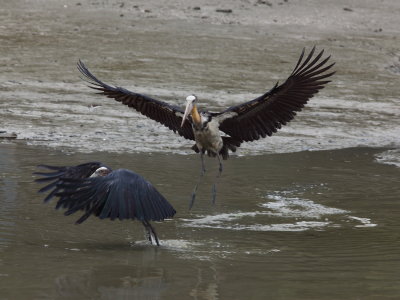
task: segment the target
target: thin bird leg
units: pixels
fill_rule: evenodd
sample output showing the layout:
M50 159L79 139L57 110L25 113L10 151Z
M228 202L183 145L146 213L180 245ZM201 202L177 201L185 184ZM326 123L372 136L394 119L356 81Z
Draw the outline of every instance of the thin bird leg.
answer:
M201 156L200 154L201 160L201 168L202 166L201 172L201 176L205 176L204 175L206 171L204 157L204 152L202 151L200 152Z
M158 238L156 233L154 229L150 223L146 220L144 221L142 221L142 223L144 226L146 230L146 233L147 237L151 244L153 244L153 237L157 246L160 246Z
M201 171L200 175L198 179L198 181L194 188L192 193L191 198L189 205L189 210L192 208L195 200L196 196L197 189L198 187L201 182L202 178L204 175L206 171L205 166L204 157L204 153L201 149L200 151L201 163Z
M217 176L218 179L221 175L223 170L223 164L221 158L219 154L217 154L217 156L219 163L219 172Z
M149 243L152 243L151 234L150 230L146 222L144 221L142 221L142 223L145 228L145 234L146 238L151 242Z
M151 232L153 235L155 241L158 247L159 246L160 246L158 238L156 233L152 225L148 222L147 222L151 231Z
M216 176L215 182L213 183L212 192L212 203L215 204L216 198L216 186L218 182L218 181L221 176L223 170L223 166L221 158L219 154L217 154L217 156L219 163L219 170L217 175Z

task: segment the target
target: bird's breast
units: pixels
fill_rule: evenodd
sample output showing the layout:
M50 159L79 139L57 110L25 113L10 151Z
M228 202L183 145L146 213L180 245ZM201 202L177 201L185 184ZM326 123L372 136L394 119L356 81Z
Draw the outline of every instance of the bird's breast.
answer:
M220 151L223 145L223 142L219 132L218 123L211 121L206 124L200 128L194 126L193 129L194 134L197 146L200 148L198 149L210 150L217 153Z

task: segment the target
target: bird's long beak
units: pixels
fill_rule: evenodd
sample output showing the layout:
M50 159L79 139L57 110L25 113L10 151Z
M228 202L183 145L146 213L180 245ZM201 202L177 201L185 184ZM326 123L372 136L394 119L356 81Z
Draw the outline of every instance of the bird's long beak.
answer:
M186 120L190 114L193 108L193 102L188 102L186 106L185 112L182 120L181 126L182 128Z

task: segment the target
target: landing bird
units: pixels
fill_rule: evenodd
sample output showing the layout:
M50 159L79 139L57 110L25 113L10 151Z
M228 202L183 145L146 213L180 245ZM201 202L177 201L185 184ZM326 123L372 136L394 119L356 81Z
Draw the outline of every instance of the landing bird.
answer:
M225 161L229 156L229 151L235 152L242 142L250 142L266 136L270 136L288 122L293 119L297 112L301 110L308 101L312 97L330 81L324 80L336 72L325 73L335 64L326 65L331 56L322 59L324 49L314 56L315 46L306 56L304 48L293 71L283 84L276 83L274 87L262 95L250 101L230 107L222 112L210 112L197 109L197 96L189 95L186 99L186 106L185 110L178 107L142 94L135 93L121 87L107 85L95 77L79 59L78 68L92 88L98 90L104 95L135 109L142 114L162 124L187 139L194 140L195 144L192 148L196 153L200 153L202 167L200 179L204 174L205 170L203 157L205 153L213 157L217 156L219 163L219 171L217 178L221 175L222 169L221 156ZM192 206L199 181L193 192L190 207ZM213 203L215 200L216 190L213 184Z
M145 228L150 244L154 239L156 246L160 245L157 235L150 221L162 221L165 219L171 218L175 215L176 211L160 193L156 190L154 186L141 176L127 169L119 169L114 171L110 168L100 162L88 162L77 166L63 167L40 165L37 167L46 168L52 172L35 172L34 174L39 175L44 177L34 180L38 183L49 183L38 191L42 193L50 191L44 200L45 203L49 202L53 197L58 197L56 209L62 208L66 209L65 215L70 215L82 209L85 213L76 221L76 225L82 223L91 215L95 215L101 219L109 218L112 220L117 219L136 219L142 222Z

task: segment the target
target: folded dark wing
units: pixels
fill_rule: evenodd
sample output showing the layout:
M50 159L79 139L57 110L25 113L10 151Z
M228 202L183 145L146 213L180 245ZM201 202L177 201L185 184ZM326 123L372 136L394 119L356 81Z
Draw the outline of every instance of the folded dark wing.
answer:
M76 223L80 223L87 219L92 214L102 219L106 218L115 219L131 219L161 221L167 218L172 218L176 212L175 210L161 194L157 191L155 187L141 176L131 171L124 169L119 169L103 177L99 177L77 180L75 179L65 180L58 184L58 188L62 191L55 195L61 197L56 207L61 207L69 209L64 214L69 215L83 209L85 213Z
M149 118L154 120L162 124L187 139L195 140L190 123L188 121L182 128L181 125L182 119L184 112L181 108L174 106L162 101L157 100L141 94L132 92L126 89L120 87L107 85L95 77L87 68L82 61L79 60L77 66L79 71L84 75L83 79L92 85L91 88L102 91L98 94L102 94L132 108Z
M45 203L51 200L59 190L57 186L61 181L63 179L79 179L86 178L92 175L99 167L107 167L100 162L89 162L74 166L57 166L41 165L37 166L51 171L49 172L34 172L35 175L44 176L41 178L35 179L35 182L42 183L49 183L38 191L41 193L51 191L44 200Z
M220 125L220 130L226 133L239 142L257 140L262 137L270 136L288 122L293 119L297 111L300 111L308 101L311 98L330 81L325 79L334 74L334 72L326 73L335 63L327 65L330 55L322 60L323 50L314 58L315 46L303 61L305 51L304 49L293 71L284 83L280 85L276 84L272 89L263 95L251 101L235 106L229 108L223 112L215 114L223 120ZM224 114L227 116L225 119Z

